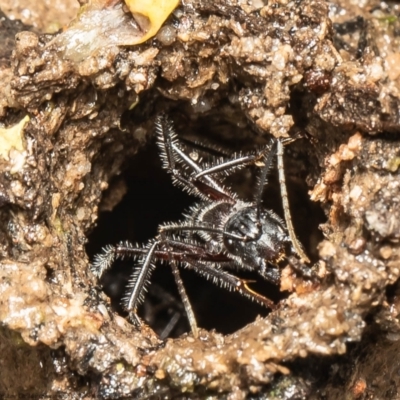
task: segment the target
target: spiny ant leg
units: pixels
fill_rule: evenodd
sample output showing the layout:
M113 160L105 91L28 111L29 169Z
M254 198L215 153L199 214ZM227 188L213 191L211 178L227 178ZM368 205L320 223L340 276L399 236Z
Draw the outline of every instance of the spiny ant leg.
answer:
M112 265L115 259L115 246L107 246L101 250L103 251L96 255L93 261L90 266L91 270L95 275L99 280L103 276L104 272L109 269Z
M247 165L256 163L263 158L265 153L270 153L270 148L266 147L258 152L253 154L241 155L242 154L235 155L233 159L228 160L224 160L214 165L208 167L199 172L192 177L192 180L195 180L201 177L215 173L235 171L238 168L244 167Z
M193 259L214 262L223 262L232 261L226 255L220 254L217 255L208 253L205 247L198 244L192 240L187 242L180 240L176 240L172 238L163 238L162 243L169 247L169 251L161 249L155 250L154 255L156 259L165 261L168 260L173 260L178 262L182 261L184 256L191 255L189 256ZM126 242L116 246L120 258L128 257L135 258L147 254L148 250L147 248L139 248L133 247L130 243Z
M176 241L171 241L167 238L163 238L160 242L167 246L166 252L168 255L172 271L178 290L180 296L186 312L193 336L196 338L198 337L198 328L195 316L188 297L185 289L177 266L176 261L170 251L173 250L172 244L177 244ZM163 237L164 235L162 234L159 236Z
M295 234L295 233L291 218L289 204L284 171L283 154L284 151L282 142L278 139L277 144L278 173L284 214L286 223L289 235L292 242L294 248L299 257L306 263L310 263L310 261L303 249Z
M166 225L162 226L159 228L159 232L174 231L194 231L198 232L200 231L213 233L217 233L233 239L245 241L249 239L248 238L244 236L237 235L229 232L224 231L221 229L214 228L205 226L194 226L180 225L176 224L178 225Z
M195 317L178 270L176 264L175 255L170 254L169 248L173 242L171 242L167 239L165 240L161 239L154 242L148 250L142 264L136 267L133 275L128 285L130 289L127 295L123 300L125 308L130 312L131 317L135 318L134 322L138 324L141 320L137 317L136 310L138 304L142 303L144 299L143 294L149 281L150 275L155 266L152 262L153 258L156 258L157 252L157 247L164 246L168 248L161 253L165 258L165 255L170 262L175 281L189 320L190 325L194 336L198 338L198 329Z
M249 288L246 281L235 276L230 274L227 272L218 268L212 267L205 263L190 261L192 260L186 260L186 266L191 269L208 279L213 279L214 283L218 282L222 287L234 290L250 298L251 299L256 301L271 309L272 310L276 308L275 304L269 299L263 296Z
M173 260L171 263L172 272L177 285L179 294L181 298L188 318L192 333L195 338L198 338L198 327L195 316L188 297L185 289L176 263Z
M115 246L110 245L103 248L102 252L96 255L92 264L91 265L91 269L98 279L99 279L104 275L105 271L111 267L115 260L120 259L129 258L133 259L137 258L146 254L148 250L142 247L135 247L128 242L122 242Z
M141 320L136 313L137 312L129 312L129 319L132 324L138 328L142 326L142 322Z
M124 297L123 302L126 309L131 312L131 311L135 312L137 305L143 302L144 298L143 294L149 281L150 275L153 270L154 270L155 266L152 262L155 250L160 243L160 241L155 241L148 250L147 254L144 259L142 264L138 265L135 269L133 275L129 281L128 286L130 289L128 294Z
M176 166L176 161L174 151L177 152L178 148L176 133L175 133L172 121L164 114L160 114L157 118L155 124L156 133L157 133L159 141L159 145L162 149L164 158L164 168L168 170L183 186L192 187L190 188L195 189L191 182L184 177L177 171Z
M202 170L200 166L196 163L179 148L176 144L172 144L172 148L174 152L176 152L185 163L191 167L197 172L201 172ZM230 193L213 179L209 176L205 176L205 184L206 184L227 197L231 198L231 197ZM192 185L196 186L194 182L190 181Z
M128 242L122 242L115 246L110 245L103 248L102 252L96 255L91 266L92 271L98 279L101 279L104 274L112 265L117 259L124 259L126 258L134 260L144 256L148 253L148 249L144 247L136 247ZM155 258L161 260L167 260L172 259L178 261L181 259L182 252L188 252L193 254L193 258L196 254L198 258L206 258L210 256L203 248L192 243L186 243L182 241L176 241L172 239L164 239L166 244L173 246L171 247L177 251L167 252L164 250L155 250L154 255Z
M204 182L200 181L195 183L181 174L176 168L176 162L178 161L197 172L201 172L202 168L180 149L172 123L165 114L162 114L157 117L155 125L159 140L159 147L161 148L164 158L164 166L173 176L175 180L187 189L189 188L199 195L216 200L227 200L233 201L233 196L229 191L209 176L204 177Z
M248 164L254 161L256 157L253 155L249 156L245 156L231 160L226 161L220 164L215 165L208 168L194 175L193 180L199 179L201 177L215 173L222 172L233 168L236 167Z
M188 152L192 159L199 159L199 153L205 153L209 156L218 157L230 157L232 153L228 150L223 148L216 144L212 142L208 142L205 138L202 137L201 142L197 140L193 140L190 138L180 137L180 142L184 144L184 146L188 147ZM193 157L193 152L196 152L196 158Z

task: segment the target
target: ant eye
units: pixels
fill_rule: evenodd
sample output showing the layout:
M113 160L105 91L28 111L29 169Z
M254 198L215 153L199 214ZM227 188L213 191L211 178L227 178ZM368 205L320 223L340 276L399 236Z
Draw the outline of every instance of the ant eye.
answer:
M193 151L189 153L189 157L194 161L197 161L199 158L199 153L195 151Z

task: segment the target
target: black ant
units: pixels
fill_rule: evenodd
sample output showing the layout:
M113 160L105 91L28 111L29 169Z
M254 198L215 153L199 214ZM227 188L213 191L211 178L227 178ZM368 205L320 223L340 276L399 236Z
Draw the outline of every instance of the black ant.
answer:
M174 183L202 200L188 210L183 221L173 224L164 224L159 227L157 236L144 245L123 242L115 246L107 246L95 257L92 268L99 280L116 259L130 258L137 262L129 281L127 293L122 303L136 323L141 323L136 314L137 306L144 301L144 294L157 260L169 262L186 310L193 334L197 337L198 329L194 315L179 274L178 265L190 269L230 290L235 291L258 302L271 309L275 307L272 301L254 291L248 286L248 282L231 274L229 270L243 270L256 271L264 278L275 284L279 284L280 274L277 265L280 261L295 253L304 263L309 261L295 235L290 215L283 165L283 141L274 139L259 151L248 154L236 154L229 160L214 160L213 164L203 165L193 160L183 149L178 140L172 122L164 113L156 118L156 130L163 166L172 176ZM250 164L262 166L253 202L242 201L231 190L221 183L221 179L236 170ZM277 156L278 172L286 225L273 211L263 208L261 198L275 154Z

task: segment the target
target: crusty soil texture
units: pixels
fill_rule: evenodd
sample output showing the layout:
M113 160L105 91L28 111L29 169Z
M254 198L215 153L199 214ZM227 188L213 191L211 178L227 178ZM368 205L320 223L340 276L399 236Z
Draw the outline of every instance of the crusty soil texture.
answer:
M2 14L0 22L2 41L0 56L0 323L0 396L78 399L393 399L400 396L399 320L400 234L400 102L399 6L373 0L363 2L362 8L340 0L328 4L323 0L269 1L185 1L175 10L155 37L140 45L126 46L126 31L137 29L125 7L115 0L103 5L100 0L85 6L86 23L79 19L59 33L48 33L49 19L17 21ZM126 239L142 242L155 235L158 223L176 220L193 200L174 187L162 169L154 144L154 118L161 111L169 112L182 141L216 143L225 153L256 148L272 136L297 139L286 147L285 162L290 204L296 231L313 263L302 273L288 265L282 270L281 288L261 286L258 290L274 299L279 307L272 313L197 276L187 275L188 291L202 331L197 339L189 332L180 301L162 266L140 312L149 325L137 330L127 319L118 302L131 264L117 266L105 282L97 282L89 268L90 260L106 243ZM231 183L240 197L251 198L256 166L237 175ZM272 170L270 182L265 191L265 205L282 213L277 175ZM169 340L159 336L175 317Z

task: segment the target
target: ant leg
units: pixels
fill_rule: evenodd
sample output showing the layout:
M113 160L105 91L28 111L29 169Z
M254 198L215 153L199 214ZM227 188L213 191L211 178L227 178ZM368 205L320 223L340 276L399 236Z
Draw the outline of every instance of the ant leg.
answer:
M140 328L142 325L142 321L136 313L137 312L130 312L128 318L133 325L138 328Z
M185 289L177 266L174 260L170 262L175 281L177 285L179 294L181 298L186 312L193 336L198 339L198 327L194 313L188 297Z
M234 201L233 196L228 189L225 188L215 180L208 176L204 177L204 182L200 181L192 182L181 174L176 168L176 162L182 162L196 172L201 172L202 168L181 150L178 144L178 140L172 123L165 114L161 114L156 120L155 124L156 132L158 136L158 144L162 152L161 156L163 160L164 168L172 174L176 182L185 188L193 191L202 197L218 200L223 200Z
M178 291L183 303L193 335L196 339L198 336L198 327L196 319L191 305L184 286L176 263L176 260L172 258L170 253L171 247L173 251L172 244L176 244L176 241L169 241L168 238L163 238L162 243L167 244L168 247L166 251L169 257L169 261L176 284L178 288ZM161 238L163 235L161 232Z
M104 274L113 264L116 260L128 258L129 259L136 260L144 256L148 253L148 249L134 245L127 241L125 242L121 242L115 246L110 245L103 248L102 252L97 254L96 255L90 267L97 279L101 279ZM191 253L193 257L196 255L200 258L207 258L209 256L205 249L196 245L193 243L187 243L176 241L169 239L164 239L164 242L172 247L175 251L167 252L163 250L155 250L154 255L155 259L166 260L172 259L179 261L183 252ZM168 229L172 231L176 229Z
M161 233L169 231L196 231L196 232L200 231L220 234L226 237L232 238L233 239L245 241L249 239L245 236L241 236L228 232L226 232L221 229L204 226L188 225L181 225L175 224L177 225L168 225L160 226L159 231Z
M192 259L200 259L212 262L220 262L231 261L224 256L218 256L209 254L204 247L200 246L194 242L187 243L167 238L162 238L164 239L157 241L168 246L173 250L159 250L155 248L153 252L154 258L161 260L182 261L184 255L188 256ZM115 246L108 246L104 248L102 252L96 255L90 268L99 280L107 270L111 267L115 260L120 259L129 258L134 260L148 255L150 249L133 245L128 242L122 242Z
M277 142L277 158L279 182L280 186L282 202L287 229L294 248L299 257L306 263L310 263L309 259L305 253L300 242L298 240L295 234L294 229L291 218L288 197L286 186L285 176L284 172L283 153L283 144L279 139Z
M223 160L219 163L212 165L193 176L194 180L199 178L210 174L223 172L230 173L238 169L250 164L256 164L262 160L266 153L269 153L272 149L267 146L257 153L244 155L241 153L236 154L229 160Z
M215 143L207 141L208 140L202 137L201 142L197 140L193 140L192 138L188 138L180 137L179 141L186 147L187 147L186 152L190 155L191 159L196 160L200 159L200 153L205 153L209 156L216 157L229 157L232 155L230 151L221 147Z
M146 287L149 282L150 274L154 270L155 266L152 262L153 257L156 249L161 242L156 240L150 247L141 265L137 266L134 271L129 281L128 286L129 290L128 294L122 299L124 307L130 312L133 311L134 314L136 314L136 306L144 301L144 296L143 294L146 289Z
M146 261L150 252L151 252L155 245L149 250L144 248L134 247L129 242L121 243L116 246L108 246L103 249L102 253L97 254L91 266L91 269L98 279L101 279L106 270L110 268L115 260L119 258L122 259L126 257L134 259L147 254L145 261L140 270L134 272L133 278L131 280L130 284L134 283L136 287L130 296L124 298L122 303L129 302L123 305L130 311L129 318L134 325L140 327L142 324L140 319L137 315L135 311L131 312L130 298L134 297L136 292L137 298L132 300L136 303L142 301L142 292L148 281L148 275L154 267L147 262ZM140 276L144 272L145 276ZM138 280L135 283L134 280Z
M102 252L95 255L93 262L90 265L90 269L99 280L103 276L104 272L109 269L112 265L115 259L115 246L108 245L102 249Z
M189 268L200 274L208 279L212 279L214 283L219 283L222 287L239 292L241 294L251 299L256 301L273 310L276 308L275 304L269 299L263 296L249 288L247 281L230 274L227 272L218 268L216 268L205 263L196 262L186 259L184 264Z
M140 321L136 314L137 305L144 301L144 297L143 295L146 290L146 285L148 284L151 273L154 270L155 266L152 262L152 258L156 256L156 249L161 245L167 244L169 240L156 240L150 247L142 264L136 268L129 282L128 287L130 289L127 295L123 298L123 303L125 307L132 315L135 319L136 324ZM168 257L171 265L173 274L178 287L178 290L185 308L194 337L198 337L198 329L195 317L178 270L176 265L176 261L172 257ZM168 250L166 252L168 255Z
M128 242L122 242L115 246L109 245L103 248L102 252L96 255L93 262L90 267L92 271L98 279L101 279L106 270L107 270L111 267L115 260L120 259L129 258L135 260L135 259L145 255L148 251L148 250L142 247L135 246Z

